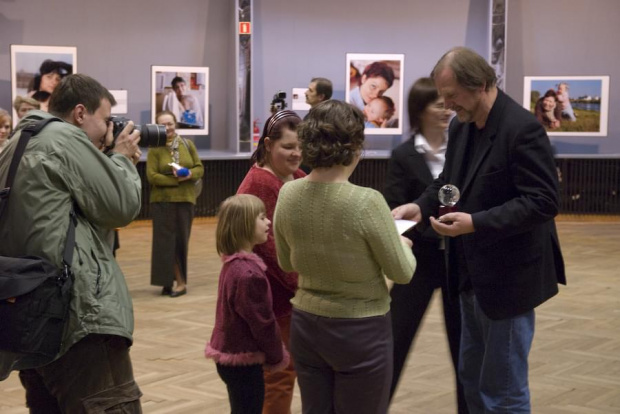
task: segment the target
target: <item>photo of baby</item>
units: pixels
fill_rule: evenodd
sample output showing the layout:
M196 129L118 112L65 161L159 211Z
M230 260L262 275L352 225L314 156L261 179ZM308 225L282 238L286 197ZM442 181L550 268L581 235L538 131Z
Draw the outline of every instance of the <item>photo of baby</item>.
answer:
M381 135L402 134L402 128L401 124L403 95L402 74L404 69L404 55L400 54L395 55L379 54L347 54L346 65L347 86L345 101L357 107L364 113L366 129L364 133L372 135Z
M395 106L393 100L387 96L381 96L372 100L364 107L363 111L365 118L365 128L387 128L387 123L393 116L395 112Z

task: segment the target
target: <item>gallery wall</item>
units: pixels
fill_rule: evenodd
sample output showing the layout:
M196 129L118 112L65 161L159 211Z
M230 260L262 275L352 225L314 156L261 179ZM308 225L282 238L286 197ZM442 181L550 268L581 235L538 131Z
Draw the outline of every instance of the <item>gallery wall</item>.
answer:
M150 0L132 1L110 0L103 2L72 0L0 0L0 107L8 109L11 105L10 66L10 44L63 46L77 46L77 70L95 78L109 89L124 89L128 91L128 117L138 123L149 123L151 119L151 65L182 66L208 66L210 70L210 109L211 128L209 137L198 137L196 142L199 147L206 148L227 146L228 127L226 121L229 110L231 92L234 88L234 74L229 69L234 63L233 8L228 0Z
M210 67L210 107L211 135L197 138L198 147L216 150L227 150L236 131L229 119L236 108L234 58L235 12L232 0L159 0L88 2L76 0L0 0L0 107L10 108L10 44L77 46L77 71L92 75L110 89L127 89L129 101L128 117L143 123L150 121L150 65L205 66ZM344 99L346 76L345 53L405 53L404 92L418 77L427 75L439 57L452 46L466 45L486 55L488 30L488 0L366 0L344 1L322 0L254 0L253 52L254 116L262 124L268 116L269 103L275 91L284 90L289 96L293 87L306 87L311 77L324 76L334 81L335 98ZM616 44L619 33L620 3L616 0L508 0L507 93L520 102L523 91L523 76L562 75L607 75L611 76L608 137L557 137L553 139L559 153L620 154L620 119L614 116L619 107L620 51ZM369 146L378 151L388 151L404 137L398 136L369 136Z
M585 137L581 136L551 137L558 155L583 154L620 155L620 119L617 115L620 108L620 48L618 44L620 33L620 2L616 0L508 0L507 49L507 91L514 99L523 100L523 76L610 76L608 137Z
M254 0L256 27L254 35L254 67L255 71L254 110L257 118L264 121L268 115L269 102L277 90L285 90L289 96L293 87L307 87L311 78L319 76L332 80L334 87L334 99L345 99L345 84L349 81L346 63L346 53L372 53L405 54L403 83L405 100L409 88L418 77L428 76L437 60L450 48L457 45L466 45L482 53L486 53L487 43L488 0L455 1L451 0L368 0L343 1L323 0L304 1L295 0ZM366 136L366 147L389 155L389 150L402 141L403 136ZM409 126L405 108L403 126ZM408 128L403 128L405 138L409 135Z

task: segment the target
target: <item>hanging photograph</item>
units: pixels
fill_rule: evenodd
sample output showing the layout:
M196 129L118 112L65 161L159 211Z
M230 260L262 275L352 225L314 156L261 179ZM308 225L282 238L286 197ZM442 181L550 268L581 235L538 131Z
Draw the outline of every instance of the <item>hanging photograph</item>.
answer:
M306 101L306 96L305 94L308 89L307 87L305 88L292 88L292 109L295 110L309 111L311 107Z
M539 77L525 77L523 103L524 107L532 112L543 125L547 131L549 136L607 136L609 89L609 76L541 76Z
M169 111L173 113L177 120L177 132L192 135L208 135L209 131L208 124L208 90L209 68L202 67L152 66L151 120L154 124L158 112Z
M11 45L11 83L12 87L13 119L14 126L30 109L40 109L47 111L50 96L62 78L76 72L77 62L77 47L17 45Z
M364 113L366 129L364 134L371 135L397 135L402 134L403 102L403 88L402 75L404 71L404 54L359 54L347 53L346 58L346 71L347 75L345 100L359 108Z

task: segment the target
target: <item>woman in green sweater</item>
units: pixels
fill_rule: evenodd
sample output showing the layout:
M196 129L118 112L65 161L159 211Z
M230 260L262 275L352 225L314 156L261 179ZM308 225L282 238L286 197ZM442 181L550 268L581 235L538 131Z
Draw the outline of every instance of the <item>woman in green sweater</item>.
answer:
M313 169L307 177L284 184L280 192L274 216L274 229L278 259L282 270L299 272L298 289L292 301L293 307L290 340L290 349L295 361L304 413L330 413L383 414L387 411L392 372L393 345L389 307L390 300L385 277L401 284L409 283L415 269L415 261L411 249L411 242L398 234L388 206L379 191L350 184L349 179L360 159L364 137L364 117L360 110L344 102L329 100L315 106L298 128L304 163Z
M196 200L195 189L195 182L203 176L204 170L193 142L182 138L175 133L176 117L169 110L157 113L156 122L166 127L167 141L166 146L149 148L146 169L148 181L151 185L150 203L153 220L153 236L151 270L151 285L163 286L162 295L177 297L186 294L188 245ZM189 170L188 174L182 177L169 163L175 163ZM172 286L176 280L176 286Z

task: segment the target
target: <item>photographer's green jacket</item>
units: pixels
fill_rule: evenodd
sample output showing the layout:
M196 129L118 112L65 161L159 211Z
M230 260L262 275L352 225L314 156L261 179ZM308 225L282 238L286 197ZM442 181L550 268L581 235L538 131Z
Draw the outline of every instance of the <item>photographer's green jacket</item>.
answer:
M34 255L44 257L60 267L72 202L77 206L78 221L72 267L75 279L73 284L69 318L64 331L62 348L57 358L63 354L76 342L91 333L123 336L131 343L134 324L132 301L122 272L114 258L111 246L106 241L106 233L129 224L138 213L141 206L141 182L135 167L129 159L119 154L107 156L97 149L82 130L66 122L51 122L29 142L19 165L7 208L0 222L0 255L13 256ZM21 130L27 123L52 116L42 111L32 111L18 124L16 133L0 156L0 188L4 188L9 167ZM6 368L10 355L0 352L0 367Z

